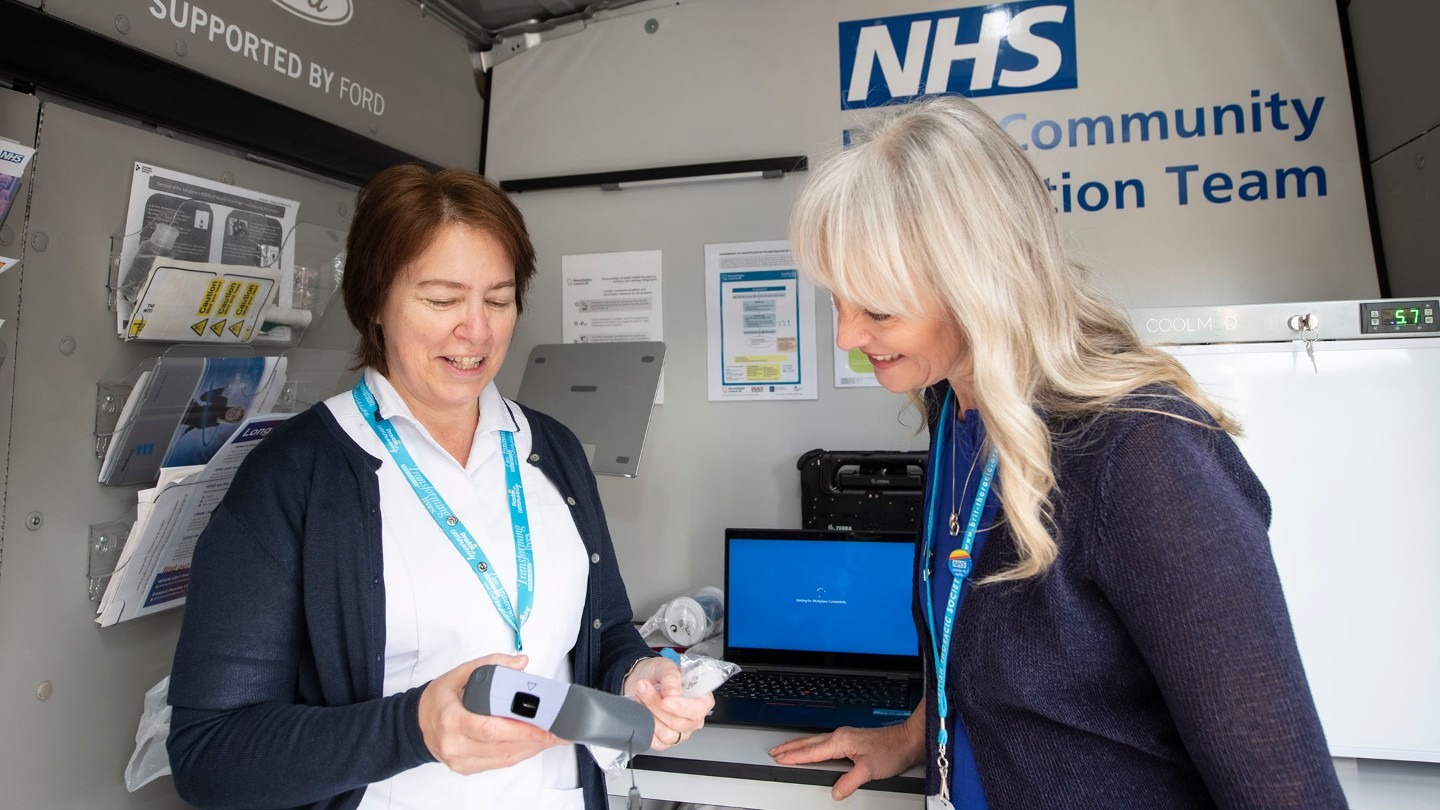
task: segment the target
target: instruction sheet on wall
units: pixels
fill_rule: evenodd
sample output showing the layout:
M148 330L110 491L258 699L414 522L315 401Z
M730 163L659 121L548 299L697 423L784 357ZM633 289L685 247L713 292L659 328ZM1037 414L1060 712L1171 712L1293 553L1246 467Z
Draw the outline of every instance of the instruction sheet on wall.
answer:
M813 285L801 278L786 240L706 245L707 366L710 401L817 399Z
M135 161L125 228L116 280L117 333L125 337L141 291L148 297L163 293L147 283L158 259L265 268L279 273L277 306L288 309L293 303L295 243L291 237L297 222L299 202ZM288 327L278 326L265 333L267 338L285 342L289 337ZM204 308L203 298L194 301L197 314Z
M568 343L663 341L663 312L661 290L662 252L658 250L566 255L562 256L562 341ZM663 405L664 381L663 371L653 403Z

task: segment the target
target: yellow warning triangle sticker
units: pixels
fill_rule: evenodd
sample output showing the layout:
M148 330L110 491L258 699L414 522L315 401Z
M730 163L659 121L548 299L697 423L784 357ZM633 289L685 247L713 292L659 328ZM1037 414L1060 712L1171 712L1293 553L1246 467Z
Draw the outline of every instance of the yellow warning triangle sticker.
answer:
M236 337L239 338L245 323L243 320L237 320L229 327L229 331Z
M222 336L226 322L224 319L218 319L215 323L210 326L210 330L218 337Z
M208 323L208 319L206 320L202 320L195 323L190 327L192 331L196 333L198 336L203 337L205 328Z
M146 322L144 319L136 319L131 321L129 335L132 337L137 336L145 328Z

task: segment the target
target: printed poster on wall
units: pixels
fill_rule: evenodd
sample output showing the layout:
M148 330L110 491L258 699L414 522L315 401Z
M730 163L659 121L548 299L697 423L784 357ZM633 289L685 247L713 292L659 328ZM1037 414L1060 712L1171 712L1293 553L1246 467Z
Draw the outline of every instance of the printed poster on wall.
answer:
M658 250L562 255L562 341L568 343L663 341L663 311L661 293L662 252ZM664 378L662 370L654 404L663 404Z
M709 397L711 401L817 399L813 285L801 278L786 241L773 241L706 245L707 361Z

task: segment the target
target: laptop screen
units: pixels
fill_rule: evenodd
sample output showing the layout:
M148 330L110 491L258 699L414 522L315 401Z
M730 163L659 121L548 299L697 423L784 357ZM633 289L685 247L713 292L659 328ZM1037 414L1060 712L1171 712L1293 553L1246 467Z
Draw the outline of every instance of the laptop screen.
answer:
M830 531L728 529L726 533L726 656L740 662L908 669L917 665L918 643L910 606L915 547L913 534L873 534Z

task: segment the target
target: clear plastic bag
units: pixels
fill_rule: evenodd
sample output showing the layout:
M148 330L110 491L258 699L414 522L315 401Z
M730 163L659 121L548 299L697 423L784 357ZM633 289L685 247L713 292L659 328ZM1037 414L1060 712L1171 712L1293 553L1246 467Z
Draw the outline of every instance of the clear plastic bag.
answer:
M145 693L143 713L136 732L136 748L125 769L125 783L128 791L133 792L156 778L171 773L166 744L171 722L171 708L168 702L168 691L169 677L168 675Z
M667 648L661 652L663 656L676 663L680 670L683 693L685 697L697 697L712 692L741 669L739 666L710 656L679 653ZM610 776L619 777L630 763L631 752L595 746L589 746L592 755L596 761Z
M738 665L706 655L695 654L690 652L677 653L673 650L667 649L662 651L662 655L675 662L680 669L682 681L683 693L686 697L694 697L711 693L741 669Z

